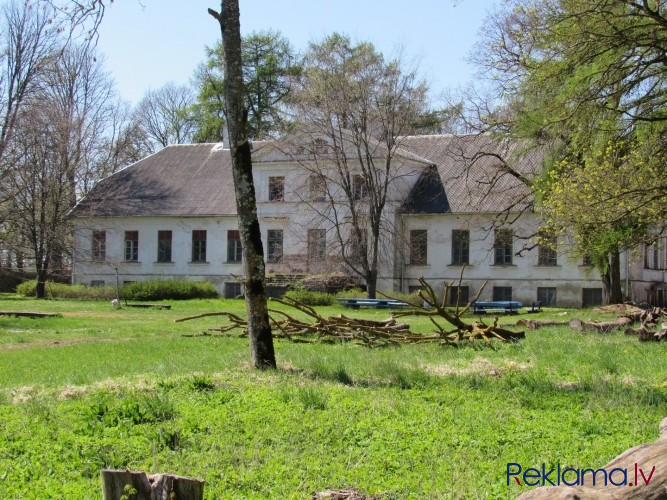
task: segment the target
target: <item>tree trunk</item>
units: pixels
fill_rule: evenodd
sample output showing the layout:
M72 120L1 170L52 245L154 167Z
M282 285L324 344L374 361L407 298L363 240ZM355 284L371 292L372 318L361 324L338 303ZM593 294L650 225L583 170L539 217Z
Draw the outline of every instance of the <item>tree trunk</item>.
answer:
M192 500L203 500L204 481L200 479L194 479L177 476L170 474L159 474L147 476L145 472L141 472L114 470L101 470L102 500L117 500L124 495L133 500L169 500L174 498Z
M370 299L375 299L377 292L377 269L368 271L366 276L367 296Z
M605 300L605 304L617 304L623 302L623 297L621 285L620 270L620 253L617 247L610 252L608 259L608 267L604 271L602 277Z
M47 269L38 269L37 272L36 296L36 298L42 299L45 298L45 287L47 276Z
M266 292L264 255L260 228L257 216L256 201L252 170L251 152L247 134L247 112L244 101L239 12L238 0L222 0L220 14L209 8L208 12L219 21L221 27L224 53L225 94L227 123L232 161L239 229L242 243L245 280L245 295L252 364L257 368L275 368L276 364L271 329L269 321Z

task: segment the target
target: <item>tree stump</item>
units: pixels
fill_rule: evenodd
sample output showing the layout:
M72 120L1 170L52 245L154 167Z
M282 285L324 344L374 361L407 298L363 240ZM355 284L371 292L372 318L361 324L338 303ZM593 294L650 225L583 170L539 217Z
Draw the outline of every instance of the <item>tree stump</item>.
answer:
M639 445L626 451L614 459L602 468L609 472L617 468L628 470L628 481L635 482L635 463L640 468L644 469L646 480L640 475L637 479L638 484L634 485L618 486L599 484L593 485L590 475L585 476L584 484L579 486L568 486L540 487L521 495L517 500L554 500L558 499L583 500L667 500L667 417L660 424L660 438L655 442Z
M183 477L170 474L157 474L149 476L144 472L111 470L101 470L101 476L103 493L102 500L120 500L123 496L128 500L203 500L204 481L200 479Z

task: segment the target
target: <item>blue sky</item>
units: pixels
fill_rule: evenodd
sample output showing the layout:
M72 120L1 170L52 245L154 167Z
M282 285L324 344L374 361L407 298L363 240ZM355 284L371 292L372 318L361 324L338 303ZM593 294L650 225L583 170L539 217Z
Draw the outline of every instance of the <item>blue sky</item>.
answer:
M309 41L316 41L335 31L350 35L354 41L370 41L387 56L401 47L407 59L417 63L423 76L430 82L433 96L437 96L442 90L466 84L472 77L473 69L465 62L484 20L501 0L414 0L410 2L389 0L240 0L242 33L271 29L278 30L291 41L297 50L305 49ZM105 55L105 67L112 73L122 97L135 104L148 89L157 89L169 81L181 84L189 81L197 64L205 58L204 47L214 45L220 37L219 25L207 12L208 7L220 10L220 0L116 0L108 9L101 28L98 49Z

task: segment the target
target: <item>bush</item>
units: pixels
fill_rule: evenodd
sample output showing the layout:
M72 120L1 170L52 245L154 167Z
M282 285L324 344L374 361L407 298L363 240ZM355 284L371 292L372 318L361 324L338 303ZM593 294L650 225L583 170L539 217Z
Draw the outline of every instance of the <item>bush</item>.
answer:
M190 281L166 280L164 281L137 281L123 285L121 292L121 298L128 300L146 301L157 300L180 300L197 299L218 298L218 293L213 284L207 281Z
M291 290L285 293L285 298L294 300L310 306L325 306L334 304L335 300L333 295L328 293L305 290L306 289L300 289L298 290Z
M48 281L45 286L45 294L47 298L71 299L82 300L111 300L116 298L116 288L112 286L98 287L87 287L83 285L70 285ZM36 281L25 281L16 287L16 292L25 297L34 297L36 294Z
M121 291L121 298L127 300L145 301L156 300L181 300L194 299L217 298L218 294L212 283L208 282L166 280L164 281L146 281L129 283L122 286ZM45 289L47 298L73 299L84 300L111 300L116 298L116 286L90 287L82 285L69 285L51 282L47 282ZM27 297L34 297L36 293L36 281L29 281L20 284L16 289L17 294Z

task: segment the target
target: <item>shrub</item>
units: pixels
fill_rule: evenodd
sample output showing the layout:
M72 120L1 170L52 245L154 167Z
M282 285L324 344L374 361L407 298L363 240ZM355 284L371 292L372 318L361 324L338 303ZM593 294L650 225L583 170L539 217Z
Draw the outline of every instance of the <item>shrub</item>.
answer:
M217 298L219 294L211 282L204 282L169 280L163 281L146 281L129 283L122 286L121 293L121 298L128 300L144 301L151 300L179 300ZM115 286L89 287L82 285L69 285L51 282L47 282L45 289L47 298L73 299L84 300L111 300L115 298L117 293ZM36 281L29 281L20 284L16 289L17 294L27 297L34 297L36 293Z
M123 285L121 292L121 298L128 300L146 301L155 300L182 300L195 299L218 298L218 293L212 283L205 281L191 281L165 280L163 281L137 281Z
M310 306L319 306L332 305L335 301L334 296L328 293L311 291L303 289L291 290L285 293L285 298L294 300Z
M116 297L116 289L114 286L96 287L87 287L83 285L70 285L48 281L45 286L45 294L47 298L71 299L82 300L110 300ZM25 281L16 287L16 292L25 297L34 297L36 294L36 281Z

